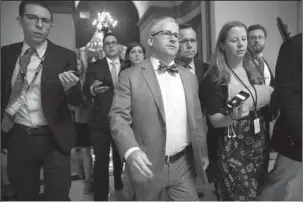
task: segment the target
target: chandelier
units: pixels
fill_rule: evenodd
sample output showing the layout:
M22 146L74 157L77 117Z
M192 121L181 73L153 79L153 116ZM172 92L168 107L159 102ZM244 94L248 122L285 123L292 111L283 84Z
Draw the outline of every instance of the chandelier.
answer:
M110 32L111 32L110 28L112 27L113 29L117 24L117 20L114 20L111 15L107 12L101 12L103 13L98 13L97 19L94 19L92 23L93 27L97 28L96 29L95 33L90 42L86 45L87 49L91 54L95 55L96 54L102 54L97 57L102 58L106 55L102 49L103 45L103 38L105 33ZM93 61L97 58L94 56L93 59Z
M92 23L92 24L96 29L97 32L104 31L108 31L110 27L114 27L113 28L117 25L117 20L114 20L111 15L107 12L105 12L99 13L98 11L98 15L96 20L95 18Z

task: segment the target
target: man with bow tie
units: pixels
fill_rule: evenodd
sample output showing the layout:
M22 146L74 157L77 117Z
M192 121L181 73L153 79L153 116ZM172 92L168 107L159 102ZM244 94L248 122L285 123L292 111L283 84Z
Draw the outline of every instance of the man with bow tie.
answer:
M178 25L174 19L169 17L164 17L154 21L148 35L148 43L150 50L150 57L141 63L140 67L127 69L120 74L119 82L116 88L111 110L109 116L112 135L120 153L126 160L129 172L136 194L136 200L142 201L151 200L161 200L163 196L168 196L170 200L199 200L194 182L196 174L206 183L205 170L208 164L208 159L205 128L198 95L198 85L196 77L186 69L175 64L174 60L179 48L179 42L181 38Z

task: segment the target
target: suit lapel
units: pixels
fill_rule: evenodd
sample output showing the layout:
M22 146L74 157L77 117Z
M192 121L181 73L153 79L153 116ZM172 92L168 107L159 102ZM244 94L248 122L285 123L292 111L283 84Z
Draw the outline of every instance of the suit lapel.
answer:
M111 82L109 83L113 84L113 80L111 74L110 67L106 59L107 58L104 58L101 64L102 64L101 67L99 65L98 69L100 69L100 75L99 75L102 80L107 80L107 82Z
M45 52L45 58L43 63L41 81L41 98L42 100L45 94L44 92L48 93L49 91L48 87L49 88L54 88L53 84L54 86L56 80L61 84L58 77L59 73L63 73L58 69L55 69L60 66L56 65L57 57L55 47L48 39L48 43L47 48ZM50 82L51 85L47 85L47 83L46 81Z
M142 74L146 81L154 98L154 99L162 117L165 124L165 114L163 101L159 84L157 79L156 74L152 65L149 59L146 59L142 64Z
M6 95L8 95L4 98L5 102L7 102L11 93L11 83L13 74L19 54L21 53L21 51L23 43L21 42L12 47L12 49L8 52L10 53L4 53L8 55L4 56L7 58L2 58L3 62L1 62L1 65L3 65L3 67L1 67L2 71L2 74L6 75L2 78L5 79L5 88L2 89L7 92L3 94Z
M204 68L200 62L198 60L194 59L195 68L197 79L200 86L201 81L202 83L203 77L203 68Z
M179 67L179 74L183 84L184 91L186 102L187 113L188 123L190 127L191 128L195 128L193 117L194 117L193 106L193 96L192 89L193 87L191 83L193 82L191 81L188 73L186 71L188 70L186 70L181 67Z

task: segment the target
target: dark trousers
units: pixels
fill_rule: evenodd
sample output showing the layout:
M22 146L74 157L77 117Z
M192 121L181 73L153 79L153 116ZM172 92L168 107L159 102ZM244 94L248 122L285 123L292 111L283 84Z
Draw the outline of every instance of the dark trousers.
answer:
M113 164L114 170L113 169L114 181L114 186L115 190L121 190L123 189L122 176L121 178L123 167L123 162L122 162L116 145L114 141L112 140L111 144L112 146Z
M44 188L45 200L50 201L68 201L71 181L70 154L61 151L56 142L51 131L45 133L30 135L28 133L25 129L14 126L14 128L9 132L7 166L9 179L16 194L17 200L26 201L31 200L29 201L39 200L40 184L40 174L41 168L43 168L44 178Z
M93 184L94 200L97 201L106 201L108 200L109 188L109 159L111 140L111 136L112 135L99 132L93 132L89 135L91 135L91 140L93 147L95 156L95 160L93 172L94 178L93 176L94 181ZM122 183L121 177L122 167L122 163L120 159L118 153L118 159L119 157L120 164L119 163L117 159L117 151L115 155L113 153L114 165L116 161L116 165L117 164L121 165L120 171L114 166L114 175L118 177L116 178L115 176L115 180L119 181Z

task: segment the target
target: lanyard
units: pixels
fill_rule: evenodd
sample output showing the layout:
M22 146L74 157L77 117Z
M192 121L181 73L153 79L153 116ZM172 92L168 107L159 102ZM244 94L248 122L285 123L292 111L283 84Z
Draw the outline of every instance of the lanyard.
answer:
M254 85L251 86L253 87L256 97L255 99L251 91L250 90L240 78L234 71L233 69L229 67L229 68L234 75L241 84L248 90L252 97L253 103L255 108L254 111L257 118L257 93Z
M39 73L43 66L44 58L45 60L45 54L42 58L40 63L37 69L31 82L32 83L28 83L26 76L26 74L22 68L21 65L21 59L20 57L22 56L19 56L19 71L22 77L24 82L24 86L23 86L26 90L27 91L28 91L30 87L34 82L36 80Z

